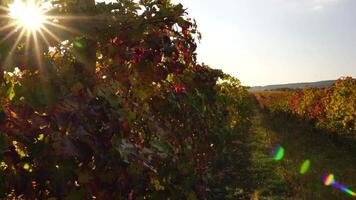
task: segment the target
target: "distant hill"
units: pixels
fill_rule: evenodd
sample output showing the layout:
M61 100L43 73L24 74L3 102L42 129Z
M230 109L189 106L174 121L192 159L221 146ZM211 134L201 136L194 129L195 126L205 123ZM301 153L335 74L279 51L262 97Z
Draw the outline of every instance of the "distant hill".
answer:
M322 88L330 86L336 82L336 80L328 80L326 81L312 82L298 83L280 84L276 85L258 86L251 87L249 90L252 91L269 90L284 89L301 89L307 87Z

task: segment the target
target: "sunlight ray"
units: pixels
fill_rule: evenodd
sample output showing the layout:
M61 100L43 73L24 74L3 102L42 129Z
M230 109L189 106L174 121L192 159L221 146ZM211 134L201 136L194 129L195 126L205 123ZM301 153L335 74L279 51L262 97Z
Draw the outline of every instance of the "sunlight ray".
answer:
M4 42L4 41L8 39L16 33L18 33L18 32L20 28L18 27L16 27L16 28L8 33L0 40L0 44ZM23 37L23 32L26 30L22 29L16 41L21 39L22 35ZM15 43L16 45L16 42Z
M9 63L9 59L12 57L10 56L14 51L15 49L18 45L23 37L24 33L25 35L25 31L26 30L22 29L16 40L9 51L9 53L6 59L5 60L5 64Z
M62 40L48 29L47 27L43 27L43 29L41 29L45 32L57 42L59 43L63 41Z
M39 66L39 69L40 71L43 70L43 62L42 62L43 60L41 58L41 52L42 52L38 42L37 34L32 34L35 47L34 49L35 49L36 60Z
M42 39L43 39L47 46L50 46L50 44L48 40L44 34L43 32L43 28L42 30L39 30L38 32Z
M44 24L53 26L54 27L59 28L66 31L73 33L77 33L76 34L80 33L80 31L73 28L66 27L62 25L52 22L48 21L47 20ZM44 26L43 29L45 28Z
M4 6L0 6L0 11L4 11L7 12L8 10L8 8ZM8 15L5 16L8 17Z
M0 41L0 43L1 43L8 39L16 33L19 31L16 29L14 30L13 30L5 35Z
M29 49L31 41L30 38L31 40L31 36L29 31L27 31L26 34L25 49L25 56L26 62L28 61L29 53Z
M56 15L49 15L45 17L48 19L50 19L55 20L53 19L60 20L71 20L69 21L76 20L90 20L103 18L104 19L103 17L97 16L78 15L68 15L64 16Z
M4 31L11 28L16 27L17 24L15 22L11 22L13 23L10 23L0 28L0 31ZM19 28L18 26L17 28Z
M8 15L2 14L0 14L0 18L4 19L9 18Z
M49 20L66 20L70 21L77 20L103 20L111 17L111 15L105 15L101 14L93 15L83 15L77 14L79 15L74 15L66 14L65 16L63 15L53 15L49 14L45 17ZM130 18L132 17L124 16L120 16L123 18Z

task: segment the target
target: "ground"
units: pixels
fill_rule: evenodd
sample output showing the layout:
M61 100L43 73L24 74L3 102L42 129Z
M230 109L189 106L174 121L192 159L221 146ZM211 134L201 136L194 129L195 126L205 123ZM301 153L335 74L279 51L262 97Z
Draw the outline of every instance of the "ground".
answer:
M333 187L324 186L322 181L325 176L330 173L334 173L336 181L352 190L356 190L356 143L353 141L349 141L344 138L336 137L328 133L321 130L317 130L308 123L283 114L271 114L260 110L256 104L252 121L252 132L247 142L251 152L251 164L250 171L253 181L254 192L251 199L287 199L316 200L355 199L352 196ZM281 161L275 161L272 154L273 150L277 145L284 147L286 153ZM305 160L310 160L311 165L308 171L304 174L300 174L300 167Z

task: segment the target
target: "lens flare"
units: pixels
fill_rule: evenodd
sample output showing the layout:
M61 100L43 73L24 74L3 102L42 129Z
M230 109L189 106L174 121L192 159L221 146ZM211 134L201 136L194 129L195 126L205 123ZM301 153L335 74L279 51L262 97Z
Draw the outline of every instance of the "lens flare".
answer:
M279 146L277 146L274 152L274 160L278 161L282 159L284 156L285 152L283 147Z
M335 187L336 187L342 191L343 191L348 194L354 197L356 197L356 193L349 189L344 186L337 183L336 182Z
M311 161L309 160L305 160L301 166L300 170L300 174L304 174L309 170L311 163Z
M95 16L91 18L87 16L60 16L51 15L59 6L56 1L48 0L7 0L6 3L2 3L0 6L0 10L8 12L7 13L0 15L1 26L0 27L0 46L7 41L11 41L12 44L7 51L8 52L6 57L1 59L2 60L0 64L6 66L10 66L14 64L14 51L20 46L24 47L24 54L26 59L32 57L37 61L38 67L43 67L43 53L50 47L64 41L65 39L60 37L55 31L64 31L76 34L80 34L80 31L73 27L68 27L64 25L65 21L74 20L94 19Z
M332 186L350 195L354 197L356 197L356 193L351 190L348 188L342 185L335 181L335 178L333 174L330 174L326 176L323 180L324 185L328 186Z
M324 178L323 182L325 186L329 186L332 185L335 181L335 179L333 174L330 174Z
M29 31L37 31L41 29L46 20L46 15L45 17L46 10L45 10L38 4L33 0L29 0L25 2L21 0L16 0L11 4L9 6L9 13L10 17L14 20L18 27L24 28L25 29Z

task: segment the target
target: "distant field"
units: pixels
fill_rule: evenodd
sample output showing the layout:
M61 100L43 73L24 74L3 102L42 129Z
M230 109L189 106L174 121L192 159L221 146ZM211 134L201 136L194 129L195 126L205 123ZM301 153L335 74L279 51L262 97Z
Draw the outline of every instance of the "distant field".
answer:
M320 88L329 87L337 81L335 80L326 80L328 81L311 82L303 83L299 83L281 84L275 85L259 86L255 86L250 88L250 91L256 91L271 90L286 89L284 90L298 89L302 89L306 87Z

